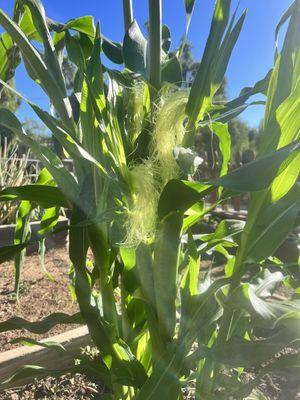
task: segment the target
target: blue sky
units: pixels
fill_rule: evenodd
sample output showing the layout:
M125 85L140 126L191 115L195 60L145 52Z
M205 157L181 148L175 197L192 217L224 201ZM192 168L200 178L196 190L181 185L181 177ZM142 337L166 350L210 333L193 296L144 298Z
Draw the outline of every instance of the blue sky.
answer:
M240 0L240 10L247 8L248 12L243 30L227 70L228 90L230 98L237 96L240 90L246 86L251 86L257 81L261 79L273 64L274 46L274 33L276 25L283 12L291 2L291 0ZM84 15L93 15L96 21L100 20L102 31L105 35L113 40L122 41L123 35L122 0L44 0L43 2L48 16L59 21L65 22L69 19ZM208 33L214 0L196 0L196 4L189 34L189 40L193 46L193 51L196 59L200 59ZM172 35L172 45L177 46L184 31L185 21L184 0L163 0L163 22L170 27ZM16 81L16 88L32 100L46 109L48 108L48 101L39 87L28 78L22 66L17 70ZM241 117L252 126L258 126L263 116L263 106L252 106ZM133 0L134 16L142 27L147 18L148 0ZM23 104L18 112L19 117L23 120L32 117L32 112ZM1 6L6 12L11 13L14 0L1 0ZM237 5L237 0L232 0L233 6Z

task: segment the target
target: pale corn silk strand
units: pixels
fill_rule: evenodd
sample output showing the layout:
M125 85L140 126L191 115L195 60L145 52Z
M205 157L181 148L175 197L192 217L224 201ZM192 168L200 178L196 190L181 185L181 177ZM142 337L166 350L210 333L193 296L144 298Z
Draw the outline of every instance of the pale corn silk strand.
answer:
M153 155L159 170L159 177L161 181L161 185L163 188L170 179L178 178L180 171L173 154L173 151L176 146L181 146L185 132L184 124L185 116L185 108L188 97L187 91L177 91L179 92L172 93L165 99L162 106L157 115L153 139Z
M158 200L161 192L166 183L170 180L179 177L180 171L173 154L174 147L181 145L185 132L184 124L185 116L185 108L188 97L187 91L179 91L170 94L162 99L155 116L155 126L152 139L151 148L151 155L149 159L140 164L133 166L130 171L132 182L133 193L132 198L132 204L127 213L126 223L125 221L126 236L124 244L128 246L135 246L142 242L153 239L157 220L157 212Z
M132 142L134 142L142 128L142 124L144 116L144 99L145 83L139 83L127 89L126 93L127 93L126 99L127 107L128 113L127 111L128 119L128 133L130 138Z
M130 172L130 174L132 181L132 206L128 209L126 217L125 226L126 236L124 244L130 247L138 245L141 241L145 241L153 235L155 226L157 211L157 206L159 195L159 191L155 177L154 165L151 159L138 165L134 166Z

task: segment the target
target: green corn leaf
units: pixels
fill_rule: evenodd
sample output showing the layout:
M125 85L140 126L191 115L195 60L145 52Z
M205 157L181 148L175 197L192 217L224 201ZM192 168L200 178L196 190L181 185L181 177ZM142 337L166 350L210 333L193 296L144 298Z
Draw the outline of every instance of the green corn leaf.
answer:
M0 108L0 115L1 125L5 126L16 134L21 141L25 142L37 157L47 168L61 189L68 197L74 201L78 199L79 189L75 180L71 173L64 167L60 159L49 149L41 145L27 135L18 119L17 119L13 113L6 109Z
M198 123L200 126L204 126L209 125L213 122L227 123L233 118L235 118L249 107L253 105L265 105L265 101L253 101L247 104L246 102L250 97L258 93L266 95L271 74L272 74L272 69L263 79L259 81L252 87L247 87L243 88L240 94L237 98L227 102L222 106L216 109L212 108L212 110L208 109L209 116L203 118L203 121Z
M25 63L30 69L30 73L42 86L49 96L54 106L65 123L73 129L73 125L70 121L68 106L65 104L66 96L60 85L60 80L57 81L47 67L39 52L32 46L29 40L20 28L5 14L3 10L0 10L0 23L6 30L19 47L21 51Z
M182 364L180 358L174 353L170 355L168 354L164 359L160 359L151 375L136 396L136 400L154 400L159 399L170 400L177 399L179 395L181 387L180 381L178 377Z
M107 152L103 151L101 157L104 163L108 163L122 182L123 178L119 167L126 163L126 158L123 143L123 139L118 121L116 117L116 111L114 106L110 102L105 100L102 90L97 92L91 83L90 79L86 78L87 87L84 87L84 99L87 103L88 107L84 106L84 112L87 113L88 109L94 119L95 117L95 124L94 129L97 135L104 138L105 143L108 148ZM90 124L90 119L86 115L85 118L88 124ZM99 147L97 150L100 158ZM110 114L107 112L110 108ZM115 84L116 82L112 83L110 80L110 83ZM105 148L104 143L103 144L103 148ZM112 118L109 118L111 114Z
M86 61L88 57L89 53L88 51L83 51L87 48L86 45L86 41L82 40L82 36L73 36L66 32L65 37L66 51L67 49L68 56L71 62L75 64L79 69L81 71L85 69Z
M292 141L299 141L299 89L300 55L299 26L298 22L300 11L300 2L297 0L294 7L288 12L290 19L283 46L281 53L277 56L269 83L268 92L268 97L264 122L262 141L259 152L260 156L260 160L272 154L271 152L279 148L279 153L283 149L293 145ZM241 264L247 256L249 245L248 241L249 235L253 237L251 232L254 225L257 230L258 216L263 214L265 208L270 213L282 204L279 200L284 197L293 186L299 174L299 161L300 159L299 150L289 156L274 177L269 188L262 193L252 193L249 208L245 234L242 238L242 244L239 250L237 258L237 263ZM277 233L273 233L275 242L280 243L284 238L287 230L283 230L282 240Z
M212 349L207 351L206 355L214 361L234 367L251 367L259 365L267 361L277 353L296 339L295 338L295 334L293 335L285 331L284 332L280 332L273 336L267 339L248 341L241 338L235 337L224 343L212 347Z
M120 366L116 366L113 372L113 381L118 382L122 384L138 387L142 387L147 379L147 375L142 365L133 355L129 347L122 341L118 343L114 343L113 346L115 353L121 362L119 362Z
M32 365L26 365L22 367L11 376L0 383L0 387L4 387L4 386L18 381L19 380L25 379L31 377L29 378L36 376L40 376L47 373L48 371L43 367Z
M69 253L70 259L73 265L76 276L75 285L75 291L80 307L80 312L87 324L92 338L97 346L102 349L104 361L111 351L111 347L110 338L107 329L106 324L103 320L97 307L91 303L92 293L91 283L86 268L86 259L88 247L87 227L76 227L77 223L82 221L85 217L82 211L75 209L72 214L69 237L70 242L69 249Z
M169 50L171 45L171 34L168 26L167 25L163 25L162 28L162 48L165 53L168 53Z
M220 289L227 286L230 281L228 278L221 278L211 283L209 277L206 281L204 287L200 288L200 294L193 296L193 300L191 303L191 307L189 311L189 322L185 330L181 330L179 333L179 340L180 346L186 346L191 345L199 334L199 332L204 332L208 329L210 329L210 325L222 315L222 311L220 314L220 308L216 300L216 296Z
M228 30L222 43L220 48L219 53L214 66L214 74L212 84L213 87L212 92L214 95L216 91L219 88L223 81L227 68L228 64L234 48L241 32L245 20L246 14L246 10L241 16L234 27L231 30L231 25L233 25L234 16L232 22L228 28Z
M122 260L124 265L124 269L122 273L122 281L124 285L125 290L129 293L131 294L136 290L139 285L137 278L136 260L136 256L135 252L133 248L128 248L121 246L120 249L120 256Z
M5 81L9 81L13 77L15 69L20 64L20 59L19 52L10 36L5 32L0 35L0 57L1 61L0 72L0 78Z
M14 244L19 245L25 242L29 241L31 234L30 224L31 212L34 208L29 201L22 201L18 209L16 220L16 225L14 235ZM15 255L14 264L14 272L15 282L14 289L16 294L17 300L19 297L19 291L20 279L24 264L25 260L26 252L25 248Z
M33 17L29 7L25 6L26 7L23 7L21 19L19 23L19 25L22 30L29 40L35 41L39 43L42 43L42 39L33 21Z
M160 398L172 400L179 395L179 390L180 382L178 378L184 362L181 354L178 355L174 349L174 351L163 360L159 360L157 368L150 377L142 388L137 397L137 400L153 400ZM216 308L210 306L210 302L214 297L216 292L222 287L228 283L228 279L219 279L211 285L208 290L196 297L193 308L191 311L190 323L187 331L180 333L178 346L181 348L192 344L199 333L200 328L205 329L210 322L220 317L220 314L214 309Z
M156 307L161 334L169 339L173 338L176 320L176 300L177 286L178 264L178 260L180 244L180 234L182 226L182 214L178 212L174 212L167 215L160 223L158 230L157 240L154 247L153 274L156 302Z
M188 241L187 248L188 264L185 273L180 284L181 311L180 322L180 330L185 333L190 328L191 312L194 306L193 296L198 295L199 269L200 271L200 259L195 241L193 239L192 235L188 234Z
M210 209L204 207L204 202L203 200L194 204L189 210L186 214L183 224L183 231L184 233L201 219L204 215L210 211Z
M191 234L188 235L187 252L189 261L184 278L183 278L180 286L185 290L188 290L190 296L194 296L198 294L198 285L199 275L200 259L195 242Z
M229 219L227 219L220 222L216 228L215 232L201 236L201 241L208 243L204 250L207 250L225 241L231 241L233 240L238 243L240 234L242 233L245 225L244 221Z
M53 177L52 176L49 171L45 168L42 168L39 173L38 178L36 182L37 185L54 185Z
M91 16L84 16L70 20L64 24L57 22L51 20L51 27L57 32L63 32L69 30L74 30L78 32L82 33L88 36L93 40L95 36L96 31L94 22L94 18ZM122 44L118 42L113 41L109 39L103 35L101 35L102 45L102 49L104 53L113 63L118 64L123 64ZM48 25L49 27L49 20Z
M104 36L103 35L101 36L102 40L102 49L107 58L116 64L122 64L124 63L123 54L123 46L122 44L118 42L112 41Z
M38 235L43 236L51 231L56 225L59 219L60 212L60 208L58 207L51 207L53 208L48 208L44 213L41 220L40 227L39 232L38 230Z
M140 74L145 76L146 72L147 58L147 41L144 37L136 21L133 21L129 27L125 35L123 45L123 54L125 66L132 71Z
M16 245L11 245L0 247L0 263L3 263L10 260L15 257L16 253L17 254L31 244L30 242L26 242L28 243L23 243Z
M63 99L67 97L66 90L62 73L61 68L56 55L55 50L50 33L48 29L44 8L40 0L20 0L23 4L27 6L30 11L32 15L32 19L33 23L42 39L45 53L44 52L45 61L46 65L60 90Z
M39 117L51 131L53 134L70 155L80 164L83 165L93 166L103 175L107 176L107 173L103 166L79 143L78 139L73 137L72 134L67 132L64 128L61 123L45 111L44 111L34 104L30 102L29 104Z
M130 270L136 265L136 256L133 248L129 248L122 246L120 248L120 255L124 264L125 269Z
M32 207L37 204L45 209L38 238L44 244L44 235L52 231L57 221L60 207L69 207L71 213L69 254L72 264L72 277L81 315L78 319L85 322L104 362L97 373L118 399L126 397L121 386L128 386L128 396L143 400L180 399L182 383L201 374L200 385L204 382L204 392L196 381L196 397L213 397L219 382L229 384L220 395L224 400L241 390L237 397L247 397L262 376L245 385L227 368L229 377L223 378L222 365L235 368L257 366L270 359L286 345L297 346L300 322L299 306L295 300L278 302L272 298L275 289L286 278L279 272L269 273L263 260L272 254L299 220L299 140L299 65L299 26L300 0L295 0L280 21L276 30L276 43L282 26L289 18L289 24L281 52L277 46L274 70L252 87L245 88L237 98L224 104L214 104L214 96L224 77L229 60L245 21L245 13L236 21L237 10L229 21L231 0L216 0L209 36L186 107L185 136L182 144L173 146L178 162L190 176L194 155L190 150L198 126L210 126L218 138L222 162L220 177L200 182L172 180L161 190L156 157L151 157L151 134L156 122L156 107L151 106L151 100L157 100L155 90L165 84L157 96L172 95L182 78L178 59L167 55L171 42L169 29L161 26L159 8L161 0L150 2L150 40L148 44L135 21L130 24L122 44L111 41L101 35L99 26L95 29L93 17L85 16L61 24L46 18L40 0L17 0L14 22L0 10L0 21L8 32L1 37L7 42L8 52L0 49L0 78L5 80L17 62L8 64L10 50L21 51L28 74L47 92L57 118L28 103L74 161L74 174L69 172L57 156L27 135L18 119L8 111L0 109L0 120L6 128L12 130L24 144L29 146L46 167L36 184L18 188L8 188L0 192L0 201L22 200L17 244L0 249L0 260L6 260L24 250L32 242L26 234L26 227ZM153 242L139 244L136 249L125 249L114 239L115 247L111 247L111 218L121 220L140 194L128 195L132 185L131 168L149 158L156 186L161 191L157 209L158 219ZM251 105L264 102L248 102L250 96L269 91L261 149L256 160L228 174L227 167L230 156L230 136L225 123ZM217 204L204 208L206 196L217 188L221 194L216 203L239 194L250 192L250 206L246 224L230 220L222 221L214 233L206 235L181 235ZM225 271L227 278L212 282L209 272L202 283L198 285L200 256L209 250L219 252L229 260ZM61 315L35 323L16 318L0 324L0 330L26 328L39 332L61 321L77 321L73 316ZM78 69L74 85L74 95L67 97L60 62L65 48ZM253 327L274 329L275 335L263 340L249 340ZM114 71L102 66L101 51L111 60L125 66L125 72ZM178 58L182 53L196 0L185 0L187 30ZM142 97L143 81L150 76L150 82L139 105L132 106L129 93ZM239 280L245 272L250 276L253 263L263 272L250 281ZM118 289L119 276L122 280L122 308L117 312L115 295ZM48 372L33 366L26 366L19 376ZM137 119L137 127L133 133L128 128L130 119ZM95 260L93 267L86 257L90 247ZM33 46L33 40L44 46L44 55ZM196 340L200 351L187 356ZM184 274L178 294L178 270ZM96 377L97 366L93 364L88 372ZM180 306L181 318L177 322L176 313ZM140 109L134 116L131 108ZM55 31L52 40L49 30ZM236 256L231 255L238 248Z
M46 250L45 239L43 236L43 238L39 240L39 246L38 251L39 263L43 272L48 279L53 282L55 282L55 278L49 273L48 272L45 267L45 256Z
M34 202L40 205L44 208L49 208L55 206L69 208L70 204L59 188L52 186L33 184L35 185L27 185L16 187L10 187L0 191L0 202L5 201L28 200L26 201Z
M6 73L8 71L10 63L9 64L8 52L12 49L13 45L13 42L10 36L5 32L1 34L0 39L0 54L2 62L2 64L0 68L0 77L5 80L7 80Z
M219 141L219 148L222 155L222 164L220 172L220 176L222 176L226 174L228 170L228 164L230 160L231 154L231 137L227 125L216 122L212 124L211 128L214 134L218 137Z
M140 243L136 251L136 258L138 271L143 294L148 301L152 306L155 306L155 293L153 275L153 264L152 255L150 247L146 244Z
M279 127L280 123L277 114L278 107L283 104L288 97L292 95L298 84L300 71L300 29L299 25L300 5L298 0L294 2L294 6L289 9L288 14L290 19L282 50L276 60L275 65L269 85L265 117L264 122L264 131L260 148L260 154L264 154L271 149L277 148L279 140L284 135Z
M63 375L67 373L81 373L94 378L102 381L109 387L111 387L111 383L108 370L104 365L98 365L96 366L91 363L83 363L70 368L62 369L57 369L55 370L35 365L26 365L22 367L11 376L5 380L0 383L0 387L4 387L9 384L16 382L21 381L27 378L31 378L39 376L59 376Z
M65 352L66 351L65 347L61 344L57 342L51 341L39 341L31 338L25 337L18 337L18 338L11 340L10 343L13 344L19 343L25 346L30 346L28 347L37 346L43 347L45 348L57 350L61 352Z
M51 115L29 100L24 96L9 85L3 81L0 80L0 84L1 83L11 92L18 97L23 100L27 103L46 126L50 129L57 139L66 149L72 156L74 152L74 145L80 148L79 144L76 140L76 133L71 130L69 134L61 121L55 118ZM82 150L83 155L85 150ZM76 153L76 148L75 153Z
M25 329L30 332L38 334L46 333L55 326L59 324L82 324L83 322L81 315L78 313L70 315L63 313L53 313L43 319L43 320L35 322L31 322L19 317L15 317L11 318L6 321L0 323L0 332L4 332L9 331L20 329Z
M125 32L127 30L130 24L133 20L133 9L132 0L123 0L123 16Z
M275 34L275 40L276 46L278 49L278 38L280 30L284 24L291 16L295 10L297 0L294 0L288 8L284 13L280 19L276 27Z
M91 302L92 296L92 290L86 268L86 258L88 246L87 228L83 227L78 227L75 225L84 218L82 211L75 209L72 216L70 230L70 244L69 248L70 258L74 266L76 276L75 289L80 308L80 312L82 316L87 324L90 334L94 342L100 350L104 362L110 369L112 376L112 380L127 386L132 386L139 387L144 383L147 376L142 366L132 354L129 348L122 342L118 342L113 333L115 328L107 323L100 314L100 310L96 305ZM105 248L100 248L101 260L101 264L97 256L98 267L103 277L103 270L105 267ZM95 231L91 230L89 234L90 240L93 240L91 244L93 251L94 236ZM99 253L99 240L97 243L97 250ZM105 298L106 303L109 299L113 303L112 299ZM114 303L110 305L112 310Z
M259 81L252 87L246 87L242 89L238 97L226 103L225 104L225 110L231 109L235 109L237 107L242 105L252 96L259 93L266 95L267 93L270 80L273 70L270 70L263 79Z
M244 256L250 261L258 262L273 254L290 232L295 226L295 221L300 210L300 188L298 184L292 189L286 195L276 202L270 204L264 208L258 213L257 217L248 234L247 246L244 250Z
M279 150L259 159L255 160L240 168L211 182L205 183L188 182L173 180L168 183L163 190L159 200L158 209L158 214L161 219L170 212L176 210L181 211L185 211L211 191L212 191L212 185L219 186L239 192L258 191L270 186L273 180L278 174L278 170L281 172L288 165L283 163L288 157L293 158L299 154L300 144L297 142L284 147Z
M161 220L163 218L171 212L176 211L185 211L199 201L213 189L211 185L187 181L171 180L167 184L163 190L160 197L158 207L158 215Z
M114 360L111 369L112 379L113 381L122 385L131 386L141 388L147 379L147 375L144 368L140 362L136 359L127 345L123 342L118 343L116 341L113 345L113 351L112 355Z
M51 30L55 31L56 33L60 34L69 29L77 32L82 33L92 38L94 38L95 34L95 29L94 20L93 16L92 16L86 15L88 16L83 16L76 18L70 20L65 23L58 22L52 19L48 18L46 18L48 28Z
M274 291L283 281L284 277L279 271L271 273L269 271L265 271L252 283L245 283L236 288L229 297L225 297L223 292L218 292L218 301L222 304L224 308L233 312L236 311L249 313L253 319L252 321L252 325L269 329L273 329L276 327L283 327L291 332L299 332L295 328L295 324L299 324L299 305L296 303L285 301L280 302L272 300L270 298Z
M218 0L216 3L209 35L201 62L191 89L188 101L186 108L186 112L189 117L189 129L193 129L197 121L203 119L204 114L207 106L210 103L212 95L211 90L211 85L213 81L213 68L219 53L219 48L228 22L231 2L227 0Z
M256 191L262 190L270 186L275 178L287 168L290 162L299 156L300 146L300 142L296 141L276 151L272 152L249 163L240 168L233 171L224 176L217 179L209 183L239 192Z
M93 100L90 100L94 93L98 94L95 100L100 113L105 109L105 103L106 101L103 92L104 88L102 68L100 55L101 49L100 27L98 24L93 50L87 68L86 77L89 82L90 83L84 82L80 107L80 117L83 133L83 144L85 148L95 159L99 161L103 159L101 141L101 131L97 123L97 119L95 115L95 111L93 105Z
M262 298L266 298L272 295L280 283L284 280L284 276L280 271L272 272L271 273L268 269L264 269L251 284L251 288L254 290L256 295L261 297Z
M82 33L94 38L95 34L95 27L94 20L93 16L83 16L78 18L72 19L67 22L64 27L64 31L66 29L71 29Z
M296 87L289 97L280 105L276 111L276 117L281 133L278 148L286 145L291 142L300 138L300 77L296 86ZM287 193L294 184L298 177L300 172L300 153L279 176L274 181L271 188L272 196L272 201L278 200Z
M186 33L188 32L192 16L196 0L184 0L186 13Z
M162 83L165 82L172 83L180 86L182 82L182 75L181 66L179 62L177 57L173 57L165 63L162 68L162 75L161 80L162 78Z

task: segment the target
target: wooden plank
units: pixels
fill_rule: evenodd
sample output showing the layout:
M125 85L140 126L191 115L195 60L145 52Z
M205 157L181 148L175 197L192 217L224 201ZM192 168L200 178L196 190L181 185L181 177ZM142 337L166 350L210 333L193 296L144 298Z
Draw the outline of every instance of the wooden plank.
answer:
M46 238L46 250L52 249L65 246L67 243L68 235L68 231L67 229L60 232L48 234ZM6 246L13 244L15 225L11 224L12 225L0 225L0 247ZM40 221L30 222L31 232L31 239L33 240L37 239L38 235L38 231L40 228ZM30 255L38 251L38 243L33 243L27 247L26 255ZM68 226L68 219L61 216L55 228L60 228Z
M0 353L0 380L3 381L8 378L18 369L25 365L37 365L42 366L48 369L61 369L71 367L74 365L74 356L80 352L80 348L92 344L86 325L46 339L45 341L51 340L61 344L66 348L67 352L65 354L54 349L49 349L38 346L28 347L24 346ZM11 387L23 385L32 381L34 379L29 377L1 388L1 390Z

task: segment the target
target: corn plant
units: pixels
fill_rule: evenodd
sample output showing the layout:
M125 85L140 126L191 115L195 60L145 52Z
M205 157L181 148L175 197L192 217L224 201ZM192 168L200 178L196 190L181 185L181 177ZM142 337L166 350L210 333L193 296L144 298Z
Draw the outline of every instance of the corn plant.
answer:
M28 155L23 155L23 157L19 159L17 152L17 145L12 143L7 143L7 141L4 141L4 146L0 148L0 185L1 191L7 187L23 185L29 184L31 180L31 176L26 173L26 167L27 163ZM10 202L2 202L0 205L0 224L11 224L15 222L16 213L17 209L17 205Z
M242 399L250 395L265 374L278 371L286 373L299 366L299 354L286 354L273 359L285 346L296 347L299 339L299 265L285 265L272 255L299 220L300 190L297 181L299 172L300 58L300 0L295 0L280 20L276 32L276 43L283 24L289 22L282 48L276 48L274 68L259 82L242 90L237 98L223 104L215 103L215 95L223 81L230 58L246 17L245 11L237 18L237 9L231 16L231 0L216 0L209 35L195 79L190 88L182 82L180 60L182 49L174 56L169 55L171 36L168 27L162 24L161 0L149 0L149 39L144 37L133 15L131 0L123 1L125 33L123 43L114 42L102 35L99 24L94 25L93 17L85 16L62 23L48 19L40 0L18 0L15 7L16 23L0 9L0 23L20 52L29 77L45 91L54 112L50 114L29 100L24 99L60 143L66 155L73 160L75 173L71 175L57 155L28 136L20 121L7 109L0 109L0 121L31 149L44 165L37 184L7 188L0 193L0 201L21 201L24 219L38 205L46 209L41 238L54 228L59 207L68 209L71 216L69 227L69 253L73 271L75 292L80 312L74 315L53 314L41 321L33 322L13 318L0 324L0 331L23 328L36 333L45 332L58 323L86 323L94 345L98 348L102 363L85 359L71 370L82 371L103 381L109 390L109 399L164 400L183 399L182 389L195 381L195 399ZM227 164L230 159L230 137L226 123L252 104L249 99L257 93L266 95L263 139L257 159L232 172L227 173ZM218 138L222 161L220 177L209 180L193 180L201 160L194 150L194 139L200 128L207 124ZM193 229L214 207L229 198L249 192L250 204L246 223L234 220L223 220L212 234L195 235ZM213 280L211 273L201 274L201 258L207 253L221 253L226 259L224 276ZM67 93L61 67L65 52L77 69L71 94ZM40 366L26 366L11 377L9 382L23 376L43 374L58 374L64 371L49 371ZM288 301L276 301L271 294L283 283L295 289L295 295ZM26 248L30 240L21 241L1 249L1 262ZM187 36L195 1L185 0ZM243 383L243 374L251 367L258 367L256 378L247 383ZM206 204L206 195L217 189L218 193L216 204ZM103 54L119 67L113 70L102 63ZM87 253L90 248L94 259L92 268L87 261ZM34 47L33 40L40 43L39 50Z

